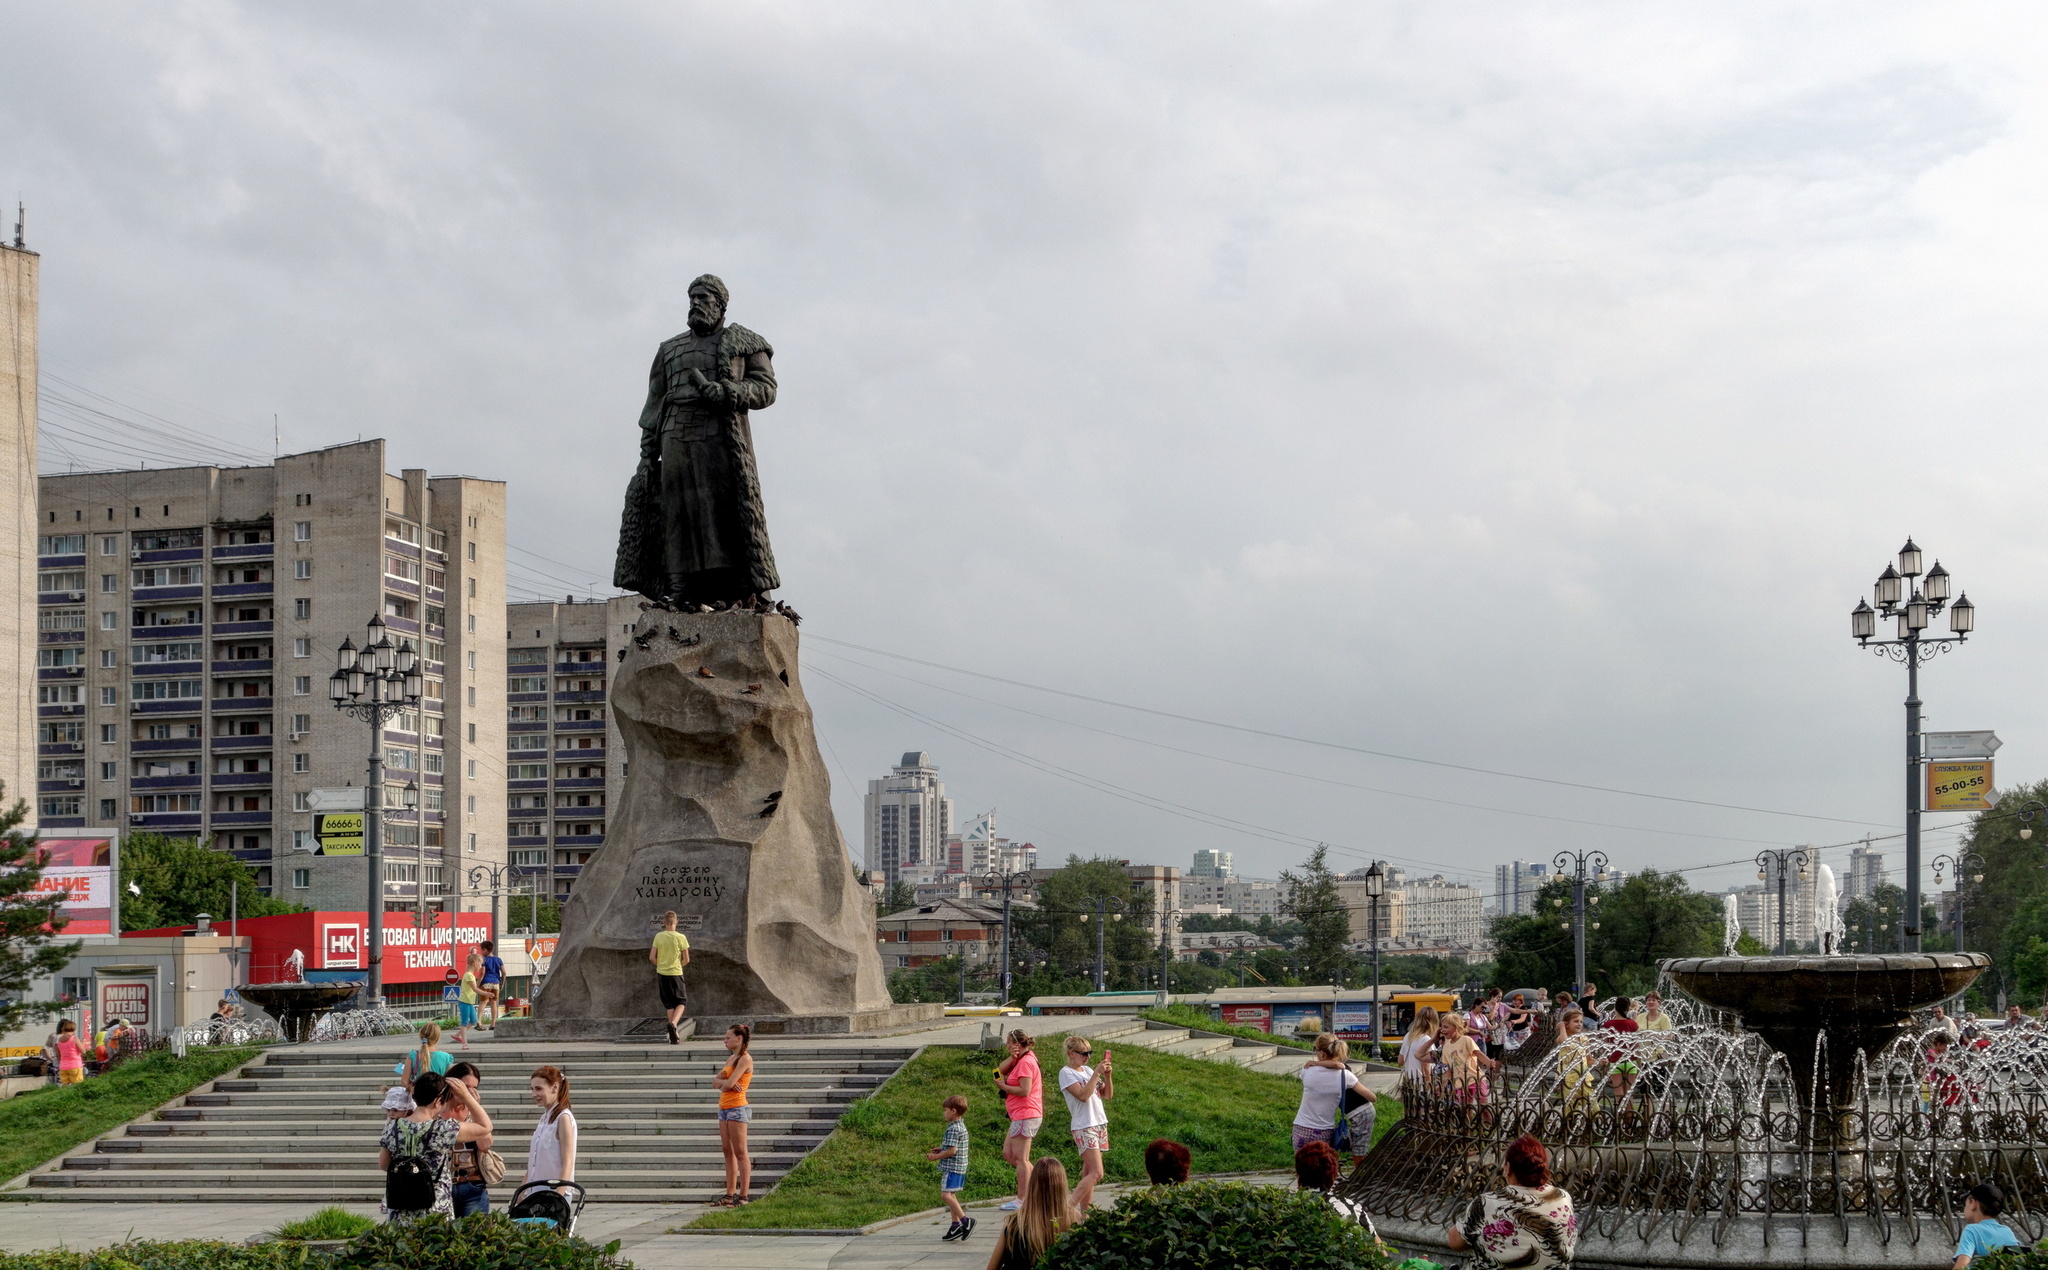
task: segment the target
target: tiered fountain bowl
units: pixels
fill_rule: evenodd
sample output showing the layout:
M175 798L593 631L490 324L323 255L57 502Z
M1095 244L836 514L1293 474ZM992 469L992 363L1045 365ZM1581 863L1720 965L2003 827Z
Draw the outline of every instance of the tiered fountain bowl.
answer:
M1989 1033L1930 1065L1913 1014L1958 995L1990 965L1983 954L1682 959L1663 963L1675 1031L1591 1034L1553 1045L1541 1040L1510 1060L1484 1099L1434 1084L1405 1089L1406 1115L1358 1165L1342 1193L1363 1202L1385 1236L1400 1248L1435 1253L1476 1194L1499 1185L1506 1144L1528 1132L1551 1148L1554 1181L1572 1194L1581 1232L1576 1265L1592 1270L1743 1263L1814 1266L1930 1266L1948 1263L1961 1225L1961 1198L1978 1180L1998 1181L2013 1202L2005 1220L2030 1241L2048 1231L2048 1033Z
M246 985L236 989L240 997L256 1004L275 1019L285 1040L297 1043L311 1040L320 1019L341 1003L357 995L364 987L363 981L310 983L305 982Z

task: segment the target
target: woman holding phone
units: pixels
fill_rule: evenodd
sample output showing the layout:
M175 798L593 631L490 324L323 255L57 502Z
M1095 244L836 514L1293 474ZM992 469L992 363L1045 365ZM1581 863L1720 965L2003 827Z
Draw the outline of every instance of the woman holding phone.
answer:
M1070 1112L1070 1132L1082 1162L1082 1177L1073 1194L1073 1209L1084 1216L1091 1208L1094 1189L1104 1175L1103 1157L1110 1145L1104 1101L1114 1096L1111 1053L1106 1047L1098 1068L1087 1065L1093 1048L1085 1038L1070 1035L1065 1042L1065 1064L1059 1074L1059 1084Z

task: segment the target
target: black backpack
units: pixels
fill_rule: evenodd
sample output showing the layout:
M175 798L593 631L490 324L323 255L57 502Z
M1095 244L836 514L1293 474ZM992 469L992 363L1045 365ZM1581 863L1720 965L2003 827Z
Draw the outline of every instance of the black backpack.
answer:
M435 1170L425 1141L436 1126L433 1122L421 1125L400 1121L398 1133L399 1151L394 1153L385 1178L385 1208L395 1212L419 1212L433 1209L436 1199Z

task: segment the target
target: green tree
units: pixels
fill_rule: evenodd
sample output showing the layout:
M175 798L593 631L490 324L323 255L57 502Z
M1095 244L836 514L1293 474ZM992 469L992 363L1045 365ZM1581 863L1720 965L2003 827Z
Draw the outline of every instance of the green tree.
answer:
M542 898L538 905L538 927L532 921L535 904L533 896L512 896L507 900L506 927L507 932L524 929L536 934L558 934L561 929L562 905L554 899Z
M1736 954L1742 956L1764 956L1771 954L1771 949L1755 936L1743 929L1738 935L1735 945Z
M255 873L232 854L201 845L196 839L142 831L124 837L120 845L117 884L124 887L119 913L123 930L146 930L191 924L199 913L207 913L218 922L227 920L231 907L242 918L308 911L305 906L267 896L259 888Z
M1106 989L1136 989L1141 968L1156 968L1158 952L1148 929L1153 905L1150 891L1132 883L1121 860L1070 856L1066 864L1048 876L1036 889L1036 908L1012 907L1012 940L1019 953L1018 969L1022 971L1026 957L1044 958L1061 981L1074 976L1084 980L1091 991L1097 951L1097 900L1104 901L1102 945Z
M68 922L58 911L62 893L37 889L43 873L33 835L19 831L29 813L27 802L19 800L0 813L0 1034L36 1022L59 1009L57 1002L32 1002L21 999L35 980L57 973L81 947L81 941L58 941L55 937Z
M1327 847L1319 844L1299 870L1284 870L1280 877L1288 895L1282 906L1283 912L1301 924L1301 933L1294 948L1299 957L1303 980L1324 984L1342 977L1354 963L1348 948L1350 940L1350 917L1327 862Z
M1902 949L1901 930L1905 901L1903 888L1887 882L1878 884L1871 896L1857 898L1844 906L1844 951L1858 953L1896 953ZM1923 948L1928 951L1941 951L1952 947L1952 941L1938 930L1938 911L1933 903L1922 903Z
M914 907L916 903L914 887L909 882L899 881L887 885L882 896L876 903L876 917L884 917Z
M1723 909L1717 896L1693 892L1680 875L1647 870L1619 886L1589 883L1587 890L1586 973L1603 991L1638 995L1655 986L1661 959L1707 955L1719 951ZM1492 928L1497 957L1489 983L1505 990L1542 986L1552 990L1576 986L1571 882L1555 879L1545 882L1537 893L1534 912L1496 918Z

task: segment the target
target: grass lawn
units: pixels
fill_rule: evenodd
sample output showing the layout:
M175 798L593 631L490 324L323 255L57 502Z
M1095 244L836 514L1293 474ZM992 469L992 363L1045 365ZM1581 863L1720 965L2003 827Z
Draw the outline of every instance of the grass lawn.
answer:
M850 1228L940 1205L938 1167L923 1157L944 1133L940 1102L954 1092L969 1098L970 1170L964 1197L969 1202L1013 1194L1016 1176L999 1154L1009 1121L989 1079L999 1056L978 1050L930 1047L874 1094L850 1107L836 1131L771 1193L743 1209L706 1213L692 1226L752 1228ZM1116 1096L1109 1101L1111 1148L1105 1161L1107 1181L1144 1180L1143 1149L1153 1138L1169 1137L1190 1147L1197 1174L1292 1168L1290 1125L1299 1103L1300 1085L1293 1079L1110 1043L1116 1065ZM1068 1115L1055 1083L1064 1034L1038 1038L1037 1055L1050 1085L1045 1126L1034 1142L1033 1159L1050 1154L1064 1161L1071 1181L1079 1178L1079 1161L1066 1130ZM1399 1116L1399 1103L1381 1099L1379 1126L1390 1126Z
M106 1075L88 1078L83 1084L65 1087L47 1087L0 1101L0 1181L12 1178L251 1060L261 1051L255 1047L225 1048L194 1048L181 1060L165 1049L124 1061Z

